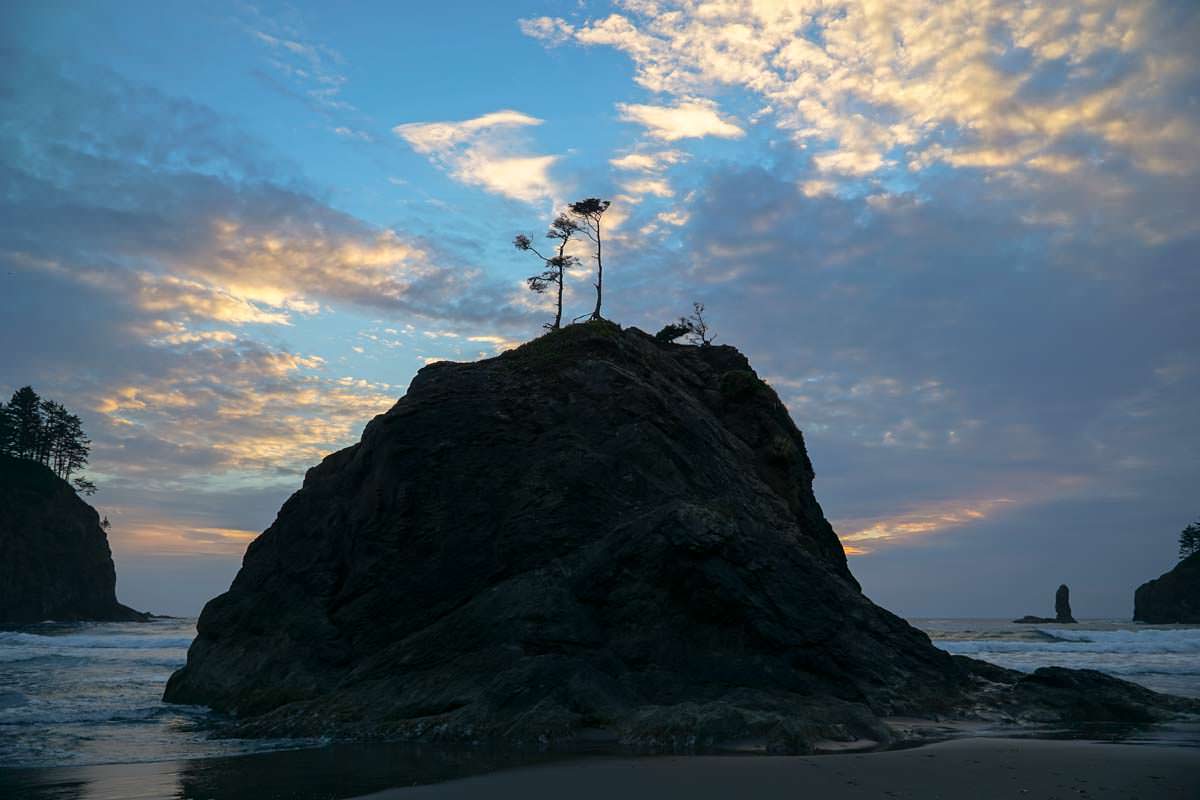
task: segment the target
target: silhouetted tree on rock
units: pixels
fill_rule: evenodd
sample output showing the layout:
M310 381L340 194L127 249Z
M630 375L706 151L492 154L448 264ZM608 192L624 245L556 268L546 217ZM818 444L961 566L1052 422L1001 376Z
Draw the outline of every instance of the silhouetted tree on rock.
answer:
M561 325L565 272L579 263L577 258L566 254L565 250L569 241L580 229L579 224L565 214L561 214L555 218L546 234L546 238L558 241L557 254L547 257L537 250L527 236L519 233L514 239L513 245L519 250L531 252L543 261L545 268L540 274L529 277L527 281L530 290L536 293L544 293L550 285L557 285L556 314L553 323L544 324L547 329L558 330Z
M693 312L689 317L681 318L680 323L688 328L689 342L694 345L709 346L714 342L716 337L711 332L707 322L703 319L704 304L697 302L693 302Z
M9 413L12 419L13 431L13 446L11 454L18 458L36 460L38 453L43 421L40 397L27 385L13 393L9 405Z
M35 461L48 467L65 480L71 480L71 476L87 464L91 442L83 431L80 418L55 401L41 399L31 387L27 386L15 391L8 405L0 404L0 453L20 459ZM84 494L95 493L95 485L84 478L75 478L76 488Z
M1182 530L1179 536L1179 559L1182 560L1200 551L1200 521L1189 525Z
M712 334L703 314L705 307L702 303L693 302L693 313L687 317L680 317L678 322L670 323L662 328L654 337L658 340L664 342L673 342L682 336L687 336L689 345L708 346L714 342L716 337Z
M655 336L656 340L662 342L671 343L690 332L690 326L680 323L669 323L662 328Z
M16 431L15 420L8 406L0 401L0 453L15 455L16 438Z
M570 204L569 212L581 221L580 229L593 243L595 247L594 255L597 266L597 279L594 285L596 289L596 306L589 318L596 320L601 319L603 273L602 252L601 217L610 206L610 201L597 198L589 198Z

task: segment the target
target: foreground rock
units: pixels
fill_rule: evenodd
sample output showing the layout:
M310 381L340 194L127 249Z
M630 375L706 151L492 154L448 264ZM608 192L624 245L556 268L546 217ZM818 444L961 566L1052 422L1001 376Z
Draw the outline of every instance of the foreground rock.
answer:
M1154 624L1200 624L1200 553L1194 553L1181 561L1171 570L1158 578L1142 584L1135 592L1134 620Z
M969 713L982 689L998 696L1005 681L982 678L930 643L926 636L864 597L812 492L813 471L800 433L775 394L734 348L673 346L602 322L555 332L499 357L471 364L438 363L421 370L400 402L366 426L361 443L324 459L250 548L232 588L205 607L186 666L170 678L167 701L206 704L239 716L238 734L373 736L412 739L546 743L601 736L640 746L682 749L751 745L799 753L826 739L887 741L892 735L882 716Z
M115 594L115 570L106 536L96 511L79 497L73 488L42 464L0 455L0 624L24 624L45 621L139 621L148 617L117 602Z
M1166 721L1180 716L1200 713L1200 700L1164 695L1095 670L1080 670L1051 667L1040 668L1031 673L1024 673L962 656L954 656L955 661L972 679L975 685L973 716L1023 724L1066 725L1103 722L1108 723L1144 724Z

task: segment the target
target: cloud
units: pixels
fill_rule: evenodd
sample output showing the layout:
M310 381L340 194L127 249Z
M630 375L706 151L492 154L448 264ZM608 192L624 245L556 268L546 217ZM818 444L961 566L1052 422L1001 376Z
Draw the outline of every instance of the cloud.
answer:
M1038 524L1036 509L1072 500L1191 514L1177 477L1196 474L1194 461L1169 430L1197 428L1188 393L1200 389L1197 371L1178 371L1180 353L1196 353L1184 311L1200 293L1198 276L1184 268L1200 254L1200 235L1183 230L1152 244L1135 235L1142 220L1166 217L1188 192L1168 178L1127 173L1123 200L1109 206L1086 188L1036 180L1019 184L991 181L979 173L927 175L916 193L832 194L807 190L792 176L749 166L717 169L699 191L683 233L678 280L706 302L722 340L737 342L777 390L806 436L818 474L818 496L848 543L872 556L926 539L948 548L955 537L1001 536L1016 517L1040 531L1046 556L1063 562L1074 557L1055 526L1071 523L1060 518ZM1122 547L1108 532L1091 544L1097 559ZM1053 208L1064 220L1048 226L1029 211Z
M326 115L342 115L358 110L340 96L347 80L341 68L345 61L342 54L322 43L305 36L300 30L261 13L254 6L243 6L241 11L250 18L240 23L245 31L269 52L268 65L309 107Z
M403 387L363 377L340 363L336 350L319 354L296 340L330 347L313 323L335 315L358 328L364 315L386 315L394 330L417 326L454 327L471 336L496 336L532 325L531 310L509 300L513 285L489 279L459 256L451 259L440 242L371 225L322 202L293 169L211 110L129 82L106 71L63 71L10 50L0 82L0 111L9 122L0 132L0 170L6 189L0 203L0 340L20 343L0 358L0 394L29 383L80 413L93 442L91 472L102 488L96 502L128 517L126 546L160 552L233 552L254 527L237 514L212 513L242 491L262 489L273 511L309 465L358 438L363 423L392 405ZM471 358L494 341L470 342ZM171 516L186 500L192 510Z
M512 131L543 124L541 120L514 110L501 110L463 121L407 123L395 126L392 130L418 153L428 156L434 163L448 170L455 179L467 185L479 186L490 192L531 203L555 197L558 190L550 175L551 168L559 161L559 156L522 154L511 135Z
M708 136L730 139L744 137L743 129L719 113L716 103L710 100L694 99L682 101L673 106L661 106L619 103L617 107L623 120L646 126L651 137L666 141L675 141L686 138L702 138Z
M570 37L583 46L610 46L630 56L639 85L691 104L734 88L762 98L774 123L814 155L820 170L835 175L866 176L904 165L918 171L938 162L991 170L1009 168L1064 173L1090 160L1127 159L1143 172L1196 174L1200 110L1176 99L1196 93L1195 41L1200 34L1200 14L1168 3L1103 1L1066 7L1058 3L996 4L981 10L976 3L923 0L902 5L841 2L760 3L751 1L709 2L622 2L625 12L575 26L562 19L540 18L522 26L527 34L556 45ZM686 135L689 125L661 122L660 135L665 139Z
M674 150L666 150L653 152L633 152L609 160L610 165L617 169L625 171L659 172L670 166L683 162L687 158L684 153Z
M3 138L5 180L10 192L0 203L1 252L13 273L55 272L110 296L127 295L139 307L138 324L186 325L193 332L204 322L283 325L336 305L404 313L430 319L499 319L503 325L527 318L528 311L504 300L512 287L495 282L433 240L371 225L317 200L318 191L294 177L297 171L208 109L128 82L103 70L94 75L58 75L32 57L13 56L8 64L3 108L11 124ZM503 163L481 164L480 180L503 182L507 176ZM34 87L61 112L50 113L48 101L31 102L24 87Z
M526 35L539 40L552 47L564 44L572 38L574 31L571 25L560 19L543 16L536 18L519 20L520 30Z
M842 542L855 551L852 555L864 555L881 546L899 543L910 543L914 538L963 528L987 519L1000 511L1010 510L1018 502L1010 498L1002 497L965 502L961 501L950 501L905 511L893 516L868 521L846 520L836 520Z
M669 183L665 180L657 178L641 178L624 182L620 185L624 191L634 195L652 195L667 198L674 196L674 192Z
M406 123L395 126L393 132L405 140L419 153L430 155L444 155L459 145L470 142L487 133L499 129L524 127L541 125L543 120L512 110L499 110L471 119L455 122Z
M353 129L346 126L338 126L334 128L334 132L338 137L365 142L370 142L374 141L373 137L365 131Z

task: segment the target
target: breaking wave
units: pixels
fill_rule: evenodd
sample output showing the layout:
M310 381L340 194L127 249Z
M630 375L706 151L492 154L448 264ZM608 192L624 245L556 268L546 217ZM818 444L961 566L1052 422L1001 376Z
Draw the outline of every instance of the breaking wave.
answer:
M1200 627L1169 626L1157 627L1139 626L1129 623L1087 623L1041 627L990 621L929 620L917 625L928 633L934 644L949 653L973 657L1027 673L1046 666L1093 669L1142 684L1153 690L1200 697Z

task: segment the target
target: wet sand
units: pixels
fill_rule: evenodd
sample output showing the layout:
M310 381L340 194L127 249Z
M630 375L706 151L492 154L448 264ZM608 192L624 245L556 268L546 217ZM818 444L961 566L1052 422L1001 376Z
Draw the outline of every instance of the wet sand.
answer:
M431 785L392 789L366 796L373 800L508 798L571 798L575 800L630 800L634 798L686 797L701 800L727 798L798 800L805 798L840 800L851 798L946 800L988 800L1004 798L1018 800L1197 800L1200 796L1200 752L1193 748L1037 740L963 739L906 750L866 754L798 757L712 756L637 758L596 758L513 769Z
M641 757L493 752L395 744L337 744L319 748L215 758L133 764L14 769L0 768L0 798L31 800L159 800L163 798L203 798L207 800L331 800L337 798L404 800L411 798L555 798L619 800L662 797L815 800L853 798L936 800L1011 798L1015 800L1149 800L1200 799L1200 748L1152 744L1101 744L1082 741L982 738L966 738L899 751L796 757L754 755Z

